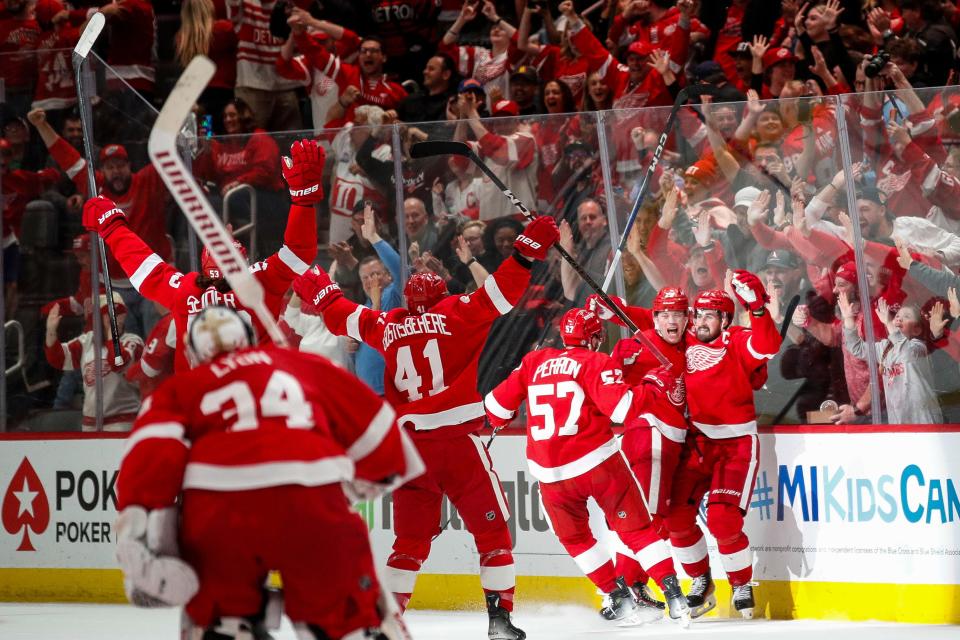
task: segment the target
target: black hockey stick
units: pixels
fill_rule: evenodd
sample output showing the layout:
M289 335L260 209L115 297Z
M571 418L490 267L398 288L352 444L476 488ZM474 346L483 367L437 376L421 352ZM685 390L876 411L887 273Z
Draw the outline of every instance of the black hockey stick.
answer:
M654 174L680 109L690 98L705 95L718 95L719 91L714 85L706 84L698 84L685 87L679 91L669 114L663 131L660 136L649 166L645 174L638 193L631 211L627 219L616 251L607 271L603 286L604 292L610 287L616 270L628 241L629 234L633 226L648 192Z
M424 141L411 146L410 156L415 159L447 155L459 155L469 159L488 177L523 216L532 221L534 217L532 213L466 143L454 141ZM560 255L592 290L600 296L604 303L631 331L634 337L656 357L663 366L669 367L671 363L653 343L642 333L636 325L570 254L557 243L554 247Z
M102 13L97 12L90 18L73 51L72 58L82 130L82 136L86 162L88 198L95 198L97 193L91 132L90 111L83 79L83 66L92 47L104 27L105 19ZM97 243L104 286L109 320L113 340L114 366L122 366L124 361L121 351L120 338L106 249L103 238L97 235ZM93 288L99 292L99 282ZM99 319L94 319L95 326ZM99 308L98 304L93 308Z
M794 313L800 301L800 294L795 294L789 302L785 311L783 321L781 322L780 333L781 340L783 340L790 325Z

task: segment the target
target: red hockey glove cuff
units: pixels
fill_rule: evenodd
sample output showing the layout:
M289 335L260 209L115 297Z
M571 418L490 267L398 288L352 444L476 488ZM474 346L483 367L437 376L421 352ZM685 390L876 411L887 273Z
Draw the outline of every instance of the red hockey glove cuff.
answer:
M325 152L314 140L300 140L291 145L291 156L282 158L281 168L283 176L289 187L289 193L294 204L302 206L311 206L322 201L324 197L322 185Z
M124 212L111 200L101 195L87 200L84 206L82 216L82 224L87 230L96 232L101 238L106 238L114 231L121 226L126 226L127 224Z
M739 303L745 308L752 312L760 311L770 299L765 290L764 286L756 275L744 270L736 270L731 281L733 292Z
M544 260L549 249L559 238L559 231L554 218L547 216L539 216L526 226L522 234L517 237L514 243L514 249L521 255L530 260Z
M331 280L327 273L315 267L308 270L302 275L293 281L294 292L303 300L311 301L321 312L336 300L343 296L339 285Z

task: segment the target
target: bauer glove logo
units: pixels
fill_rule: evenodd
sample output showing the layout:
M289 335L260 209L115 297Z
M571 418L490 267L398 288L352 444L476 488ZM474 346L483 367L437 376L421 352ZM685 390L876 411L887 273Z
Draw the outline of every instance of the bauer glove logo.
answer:
M308 195L315 192L321 187L319 183L312 186L308 187L304 189L296 190L291 189L290 192L291 197L300 197Z

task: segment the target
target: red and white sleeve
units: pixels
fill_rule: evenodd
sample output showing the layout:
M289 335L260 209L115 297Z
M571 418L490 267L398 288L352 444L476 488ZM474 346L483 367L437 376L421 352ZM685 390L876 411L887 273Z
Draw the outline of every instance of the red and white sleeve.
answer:
M491 425L496 428L508 425L513 419L517 410L525 399L527 391L527 379L524 366L526 359L510 373L506 379L489 392L484 399L484 408Z

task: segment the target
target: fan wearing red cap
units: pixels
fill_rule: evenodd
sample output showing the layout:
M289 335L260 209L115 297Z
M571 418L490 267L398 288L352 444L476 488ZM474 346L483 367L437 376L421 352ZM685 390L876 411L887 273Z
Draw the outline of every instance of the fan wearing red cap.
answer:
M105 431L130 431L140 405L140 396L137 386L128 382L124 376L124 371L141 356L144 346L143 340L138 336L124 331L127 309L119 293L113 292L113 299L118 329L120 333L119 341L124 362L118 367L113 360L113 340L108 312L107 296L102 292L92 304L88 297L84 302L84 313L88 320L85 331L77 337L65 342L59 342L58 329L62 316L60 303L52 305L47 316L44 349L47 360L52 366L65 372L80 371L84 394L82 410L82 431L94 431L96 427L96 382L94 374L95 360L98 349L94 342L92 326L90 319L94 303L103 323L105 345L101 352L103 396L103 423Z
M494 320L511 311L528 288L534 260L543 260L560 235L554 219L545 216L534 219L514 241L514 255L507 257L476 291L468 295L448 295L443 279L432 273L416 273L406 285L407 307L380 312L347 300L326 273L311 270L293 283L298 297L317 306L331 332L361 341L382 354L385 361L384 384L385 397L397 411L399 423L412 435L426 464L428 480L414 480L394 492L394 519L397 538L387 563L393 582L388 584L403 609L411 597L416 575L427 558L440 516L440 507L444 493L453 502L475 540L480 558L481 585L489 598L508 611L512 609L514 571L510 537L498 482L491 482L488 460L474 433L483 426L483 402L477 390L478 362Z
M743 530L745 514L750 504L760 458L753 390L766 379L766 364L779 351L781 337L765 305L768 298L761 282L755 274L739 270L726 273L730 288L739 305L750 312L750 328L732 325L735 309L734 299L722 290L701 291L694 301L694 336L686 350L686 388L689 417L693 430L693 446L684 449L678 464L666 522L673 547L685 550L682 561L686 572L694 579L687 597L696 618L717 605L705 540L696 522L698 507L707 494L707 526L717 540L720 559L733 590L732 607L746 618L752 617L755 604L751 583L753 558L748 539Z
M477 97L473 92L459 94L460 115L474 135L476 141L466 141L467 133L465 126L458 125L455 132L455 139L468 143L521 202L534 202L536 198L538 158L537 141L527 126L521 126L521 119L516 117L519 113L519 106L511 100L500 100L492 105L491 115L495 118L487 123L481 122ZM492 182L484 181L479 190L480 210L480 220L489 220L513 215L517 213L510 201L506 199Z
M181 273L151 250L135 233L122 208L101 195L86 202L83 213L83 223L86 228L99 234L123 268L133 286L140 294L170 310L178 337L183 335L191 318L208 306L217 305L243 309L211 255L204 252L202 272ZM292 200L282 247L263 261L250 265L250 271L264 289L264 304L275 316L279 316L285 294L293 280L308 269L316 254L317 240L315 204L323 200L322 177L324 155L314 140L302 140L291 144L290 157L282 159L281 170L289 188ZM178 340L175 368L179 371L190 367L181 340ZM258 319L252 319L261 343L269 340Z
M528 353L506 379L485 396L484 403L490 424L497 428L509 424L524 401L528 404L526 453L531 474L540 483L541 498L561 543L591 581L605 594L608 605L600 613L609 620L639 619L647 622L663 618L663 611L653 603L638 601L608 555L585 562L581 559L593 555L597 544L588 524L587 499L593 498L606 515L606 522L644 566L638 570L653 577L667 597L670 617L689 623L689 608L677 584L674 566L667 546L651 521L651 515L623 458L617 454L617 446L611 430L611 421L628 425L675 392L676 376L664 377L659 370L650 373L634 385L624 383L618 361L598 351L604 338L601 319L588 309L573 308L561 317L559 331L564 349L546 347Z

